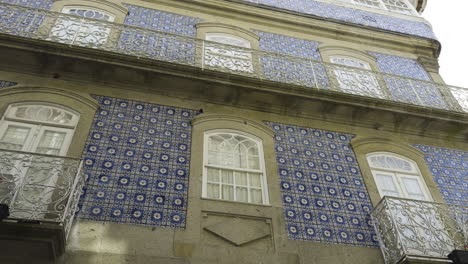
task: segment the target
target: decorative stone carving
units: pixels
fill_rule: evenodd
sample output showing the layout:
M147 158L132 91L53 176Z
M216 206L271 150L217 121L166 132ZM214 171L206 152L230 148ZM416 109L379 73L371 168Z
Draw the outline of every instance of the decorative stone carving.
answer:
M266 237L271 235L271 230L270 226L266 221L262 220L242 218L234 218L227 221L223 221L204 227L204 229L210 232L215 235L220 237L233 244L236 246L241 246L246 244Z

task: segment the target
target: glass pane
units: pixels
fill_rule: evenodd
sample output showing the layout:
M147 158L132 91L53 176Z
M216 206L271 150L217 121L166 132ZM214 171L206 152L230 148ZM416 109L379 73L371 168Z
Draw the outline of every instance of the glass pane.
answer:
M248 202L248 189L245 187L236 187L236 197L237 201L242 202Z
M15 126L8 126L1 140L0 144L0 148L15 150L21 150L23 146L30 131L30 128Z
M396 186L395 183L393 176L388 175L384 174L378 174L377 172L376 177L377 184L383 195L399 197L403 197L402 196Z
M74 8L73 8L66 10L65 8L64 13L66 13L71 14L83 17L97 19L107 21L113 21L113 17L110 16L101 12L95 10L79 8L80 9Z
M413 165L409 162L401 158L393 156L385 155L376 155L374 156L368 157L368 160L371 166L371 167L387 169L396 170L401 171L416 172L416 170Z
M241 185L246 186L248 185L247 178L247 173L243 172L237 172L235 173L236 177L236 185Z
M61 149L63 145L66 134L65 132L58 132L54 131L46 130L43 134L39 142L39 144L36 150L37 153L40 153L54 155L59 155Z
M237 168L241 168L260 169L260 164L258 154L258 144L254 141L246 137L239 135L227 133L211 135L208 140L208 164Z
M227 184L232 184L233 182L233 172L228 170L221 170L222 182L222 183Z
M381 189L383 189L393 191L398 191L398 190L395 184L392 176L383 174L379 174L377 173L376 175L378 184Z
M258 156L248 156L248 166L246 166L250 169L260 169L259 160Z
M250 178L250 186L257 187L261 187L261 174L249 174Z
M216 34L208 34L210 33L206 34L206 38L207 40L230 45L248 48L250 48L250 42L241 38L233 36L228 35Z
M421 200L426 200L424 193L422 189L418 180L413 178L409 178L403 177L401 179L405 189L409 197L408 198L416 199Z
M234 199L234 187L232 186L227 185L223 185L222 188L222 199L226 200L230 200L233 201Z
M208 152L208 164L217 165L221 164L220 163L219 158L219 156L217 152L209 151Z
M207 186L207 197L209 198L220 199L219 186L219 184L214 184L208 183Z
M207 169L207 180L211 182L219 182L219 171L218 169L208 168Z
M251 202L254 203L262 203L262 191L259 189L252 189L250 190Z
M44 105L24 105L20 106L16 106L11 109L8 114L10 117L44 122L48 122L60 124L70 125L74 125L77 121L74 114L62 109Z

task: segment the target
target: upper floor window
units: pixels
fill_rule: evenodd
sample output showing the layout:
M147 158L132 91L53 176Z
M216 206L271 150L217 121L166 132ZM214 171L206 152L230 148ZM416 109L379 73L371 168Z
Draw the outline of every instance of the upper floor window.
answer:
M77 16L76 18L72 17L62 18L56 20L50 34L50 38L57 38L57 42L62 42L70 44L103 44L107 42L111 30L109 26L101 22L89 20L90 19L95 19L104 21L113 22L115 18L115 16L107 12L94 8L82 6L64 6L61 11L62 13Z
M377 79L371 71L372 69L369 63L355 58L340 56L331 56L330 61L335 64L342 65L348 67L335 67L334 71L338 84L339 88L343 90L348 93L374 97L380 97L380 98L384 96L381 88L378 83ZM352 67L354 68L347 68Z
M413 6L406 0L339 0L339 1L352 3L353 4L364 6L372 8L376 8L393 12L410 15L417 15L417 13Z
M67 151L76 126L79 118L78 115L70 111L54 105L35 103L26 104L23 103L10 105L2 118L0 122L0 148L4 149L33 152L45 154L58 155L65 155Z
M217 199L248 203L267 204L268 200L265 175L265 170L262 143L258 138L237 131L227 130L213 130L205 133L204 148L203 197Z
M252 57L251 53L244 48L250 49L251 45L249 41L240 37L224 33L206 33L205 38L206 40L227 45L218 45L214 43L206 42L204 48L204 65L220 68L228 69L233 71L248 72L253 72Z
M103 11L101 11L94 9L86 7L73 7L67 6L63 8L62 13L70 14L78 16L87 18L96 19L112 22L114 21L114 16Z
M404 157L392 153L382 152L372 153L367 155L367 160L378 188L379 193L383 197L384 195L420 200L431 200L429 193L416 163L413 161Z

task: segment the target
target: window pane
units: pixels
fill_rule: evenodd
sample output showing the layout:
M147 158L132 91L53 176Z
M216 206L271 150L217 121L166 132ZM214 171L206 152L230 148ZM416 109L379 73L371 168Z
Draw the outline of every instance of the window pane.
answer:
M23 146L30 131L30 128L23 127L17 126L8 126L1 140L0 145L1 148L15 150L21 150Z
M250 178L250 186L257 187L261 187L261 174L249 174Z
M227 184L232 184L233 182L233 172L228 170L221 170L222 179L222 183Z
M247 178L247 173L243 172L236 172L236 185L241 185L246 186L248 185Z
M207 180L211 182L219 182L219 171L218 169L208 168L207 169Z
M220 198L219 189L219 184L215 184L209 183L207 185L207 197L210 198L218 199Z
M40 153L54 155L59 155L65 138L66 134L65 132L59 132L46 130L43 134L39 142L39 144L36 150L37 153Z
M227 185L223 185L222 188L222 199L226 200L230 200L233 201L234 199L234 187L232 186Z
M254 203L262 203L262 193L261 189L251 189L250 192L251 202Z
M411 172L416 172L416 170L412 164L408 161L398 157L386 155L375 155L367 158L371 166L372 167L386 169Z
M12 106L7 115L12 118L16 118L35 121L68 125L75 125L77 121L77 116L63 109L58 108L46 105L20 105L20 106Z
M402 196L397 188L393 177L389 175L376 173L376 176L377 184L383 195L393 196L400 197Z
M248 156L248 166L246 166L250 169L260 169L259 158L258 156Z
M245 187L236 187L236 195L237 201L244 202L248 202L248 189Z
M426 200L424 193L419 183L419 181L413 178L409 178L403 177L401 179L405 189L408 195L408 198L416 199L421 200Z

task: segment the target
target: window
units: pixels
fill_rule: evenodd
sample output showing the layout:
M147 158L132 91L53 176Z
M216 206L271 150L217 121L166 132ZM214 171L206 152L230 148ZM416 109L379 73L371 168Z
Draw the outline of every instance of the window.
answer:
M380 194L382 197L386 195L391 196L427 201L431 200L420 172L415 162L406 158L395 154L382 152L384 153L372 153L367 155L367 159Z
M76 125L78 121L78 115L70 111L52 105L36 103L38 104L15 104L9 106L0 123L0 148L9 150L26 151L54 155L65 155L67 151Z
M223 33L206 33L205 39L211 42L206 42L204 46L204 66L209 66L217 68L222 68L238 72L253 72L252 55L247 49L251 48L250 42L247 40L240 37ZM226 45L218 45L212 42L215 42Z
M81 6L65 6L61 11L62 13L77 16L77 17L65 17L57 19L54 26L51 31L50 37L59 42L71 44L104 44L106 43L110 33L110 28L107 24L92 20L90 19L95 19L104 21L113 22L115 18L115 16L107 12L92 8Z
M268 202L263 155L262 142L257 138L247 134L230 130L213 130L205 133L204 148L203 197L208 198L250 203L267 204Z
M340 0L338 1L351 3L353 4L367 7L380 9L403 14L410 15L417 15L417 13L413 6L406 0Z
M0 201L9 205L15 212L11 214L16 218L33 218L37 219L46 218L47 212L54 212L57 208L49 210L48 206L53 207L54 196L62 197L67 186L73 182L70 178L64 177L65 173L69 168L65 159L56 156L64 156L67 152L79 117L75 113L53 105L39 103L19 104L9 105L0 123L0 149L3 149L3 154L15 156L12 161L5 161L7 165L0 169ZM8 152L13 151L32 152L54 156L34 155Z
M334 67L334 73L336 77L338 84L339 88L345 92L353 94L382 98L384 95L381 89L375 76L371 71L372 69L369 63L355 58L347 57L341 57L331 56L330 60L332 63L345 66L346 67Z
M442 215L440 210L436 204L421 201L433 201L431 197L417 165L414 161L392 153L382 152L384 153L371 153L366 156L381 197L386 196L392 196L416 200L420 200L418 201L395 199L388 201L389 205L386 210L388 215L392 215L397 222L395 226L396 230L392 230L392 233L397 233L399 242L406 247L407 254L412 255L440 256L441 252L450 252L454 243L451 235L446 230L446 215Z

